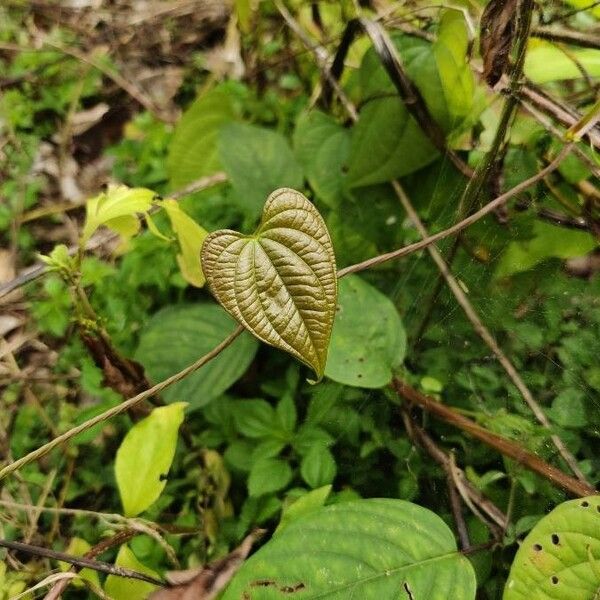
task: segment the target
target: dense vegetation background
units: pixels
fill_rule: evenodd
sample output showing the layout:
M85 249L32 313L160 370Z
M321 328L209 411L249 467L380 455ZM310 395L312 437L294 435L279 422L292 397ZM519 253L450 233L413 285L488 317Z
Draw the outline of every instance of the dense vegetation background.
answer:
M311 490L320 490L316 504L380 497L409 500L430 509L447 522L476 570L479 599L500 599L518 543L543 515L569 497L587 495L600 483L600 219L599 148L600 5L587 0L505 1L457 0L451 3L407 2L198 1L5 0L0 7L0 309L0 467L6 465L184 368L224 340L236 326L204 286L197 263L203 230L254 231L267 196L281 186L303 191L323 214L341 270L447 229L530 177L535 180L459 233L397 259L360 266L340 282L338 316L324 380L313 386L309 368L244 333L209 364L124 414L102 422L14 472L0 474L0 538L80 556L94 547L96 557L157 577L169 569L193 567L227 555L257 526L273 532L285 510ZM49 268L38 256L81 246L87 202L108 184L147 188L165 198L174 197L200 227L185 230L165 207L149 219L112 223L128 240L101 228L84 238L88 252L54 253ZM0 561L0 598L10 598L68 566L44 555L11 549ZM64 597L146 598L152 584L82 571L96 592L76 581L63 591ZM139 428L156 405L159 430ZM459 415L480 426L478 440L466 431ZM42 591L68 582L58 575ZM494 447L492 433L508 444ZM543 461L532 471L531 455Z

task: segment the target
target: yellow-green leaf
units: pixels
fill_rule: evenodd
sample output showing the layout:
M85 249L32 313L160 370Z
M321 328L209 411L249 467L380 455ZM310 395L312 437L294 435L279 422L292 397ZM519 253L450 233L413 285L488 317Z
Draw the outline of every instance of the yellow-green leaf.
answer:
M85 540L74 536L66 549L66 553L78 557L83 557L91 548L90 544ZM97 571L88 568L84 568L79 573L80 578L88 581L96 587L100 588L100 583ZM66 572L71 568L71 564L65 562L59 561L59 567L61 571ZM81 588L85 584L79 579L73 579L72 586Z
M189 283L197 287L203 287L205 280L201 265L201 249L208 232L182 210L175 200L170 199L157 203L164 208L168 215L173 229L177 237L181 252L177 257L178 263L183 276Z
M136 215L140 213L146 213L150 208L155 195L154 191L144 188L129 188L125 186L114 186L99 195L87 201L86 208L86 218L82 235L82 243L86 243L98 227L105 225L113 229L125 237L129 237L137 232L139 225Z
M104 589L106 593L114 600L144 600L158 587L150 583L139 580L121 577L113 575L109 575L106 581ZM159 575L154 571L140 562L126 544L122 545L115 561L115 565L127 568L152 577L159 579Z
M156 501L166 485L166 476L170 468L176 449L178 429L183 420L186 403L178 402L163 407L155 408L150 415L133 426L126 435L117 452L115 467L116 478L125 514L130 517L140 514Z
M329 234L323 219L312 203L299 192L288 188L282 188L272 193L266 201L260 225L253 235L245 235L229 230L216 231L207 237L202 248L202 266L211 291L226 310L262 341L288 352L312 368L321 379L325 367L336 305L337 287L335 258Z

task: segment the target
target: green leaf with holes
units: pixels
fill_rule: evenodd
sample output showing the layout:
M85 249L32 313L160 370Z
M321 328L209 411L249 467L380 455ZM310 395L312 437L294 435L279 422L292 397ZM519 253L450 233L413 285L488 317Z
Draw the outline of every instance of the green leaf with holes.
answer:
M358 276L353 275L342 278L339 284L339 300L325 373L327 377L345 385L369 388L379 388L389 383L394 369L402 363L406 350L406 335L402 321L392 301Z
M600 592L600 495L564 502L546 516L536 525L525 539L515 557L505 589L502 600L596 600Z
M144 366L146 374L153 383L161 381L183 369L211 350L236 329L236 323L222 308L212 303L201 302L194 304L184 304L168 307L157 312L142 330L135 358ZM242 376L254 358L258 345L251 335L244 333L216 357L199 370L189 375L181 381L167 388L161 395L165 402L186 401L191 409L197 409L217 398Z
M266 201L260 225L253 235L245 235L229 230L216 231L207 237L202 248L202 263L207 282L213 294L223 307L259 339L289 353L313 369L319 378L323 376L335 312L337 289L335 257L329 234L322 217L312 203L299 192L284 188L272 193Z
M154 503L162 492L166 484L166 478L175 454L179 426L183 423L185 403L179 402L167 406L155 408L150 415L134 425L125 436L117 452L115 464L115 473L125 515L131 517L138 515Z
M370 499L341 503L318 509L292 521L244 564L224 593L222 600L274 600L291 598L345 600L352 598L363 600L399 599L404 600L474 600L476 587L475 575L469 560L458 552L453 534L443 520L427 509L404 501L391 499Z

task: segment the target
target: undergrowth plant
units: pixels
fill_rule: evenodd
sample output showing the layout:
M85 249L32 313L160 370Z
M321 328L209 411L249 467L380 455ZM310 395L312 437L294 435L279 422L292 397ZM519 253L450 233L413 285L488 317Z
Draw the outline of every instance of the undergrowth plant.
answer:
M0 562L0 598L33 597L35 584L72 598L95 596L123 600L181 597L262 600L290 598L588 600L600 599L600 402L600 281L597 263L600 233L597 84L600 47L584 29L597 30L598 7L517 0L371 8L350 2L236 2L225 36L256 72L241 79L197 75L196 64L210 65L210 57L195 57L180 91L185 110L174 126L162 121L160 112L143 111L129 121L120 140L103 150L112 157L115 184L85 202L76 245L39 242L29 224L58 214L35 205L45 182L19 149L38 148L49 134L46 111L69 123L76 106L103 98L98 70L116 80L112 63L61 51L78 41L59 29L46 41L49 49L6 62L16 82L0 104L11 164L0 189L12 201L0 207L0 234L25 257L40 256L24 298L52 363L53 387L22 378L15 358L0 404L0 544L13 552ZM55 83L46 95L27 84L32 75ZM1 36L13 47L22 35L16 26ZM28 553L50 562L24 561ZM15 292L19 278L0 293Z

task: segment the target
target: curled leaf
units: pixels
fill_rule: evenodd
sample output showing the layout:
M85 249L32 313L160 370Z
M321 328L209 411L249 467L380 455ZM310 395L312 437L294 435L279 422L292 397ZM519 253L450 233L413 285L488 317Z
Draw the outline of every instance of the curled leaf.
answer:
M169 199L163 201L157 202L157 204L163 207L169 216L173 230L176 234L181 252L177 257L177 261L183 276L189 283L197 287L202 287L205 281L200 262L200 253L203 242L208 232L182 210L175 200Z
M483 59L484 69L484 77L488 84L493 87L506 71L509 63L509 56L515 33L516 14L518 6L518 0L491 0L486 7L482 16L480 26L480 51Z
M155 195L153 191L143 188L130 188L122 186L110 186L107 191L87 201L86 208L86 218L82 235L82 244L86 243L98 227L105 225L112 229L127 239L136 233L139 228L138 213L146 213L150 208Z
M272 193L265 204L260 225L255 234L247 236L231 230L219 230L207 236L202 249L202 268L211 291L226 310L262 341L288 352L312 368L320 379L323 375L335 312L337 292L335 257L329 234L321 216L312 203L299 192L285 187Z

